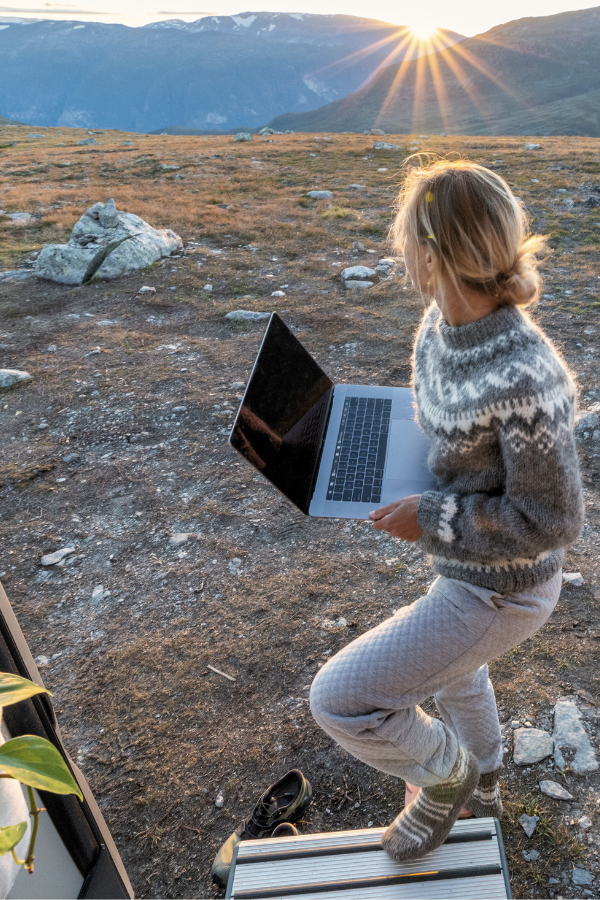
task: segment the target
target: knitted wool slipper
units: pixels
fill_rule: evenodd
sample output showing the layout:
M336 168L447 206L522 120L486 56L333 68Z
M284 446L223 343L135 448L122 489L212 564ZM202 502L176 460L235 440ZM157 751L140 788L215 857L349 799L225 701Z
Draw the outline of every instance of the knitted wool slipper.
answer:
M495 817L499 819L502 815L503 810L501 801L498 781L502 767L502 763L497 769L492 772L480 775L479 782L474 791L469 801L468 806L475 817Z
M399 862L417 858L439 847L445 840L460 812L469 799L478 782L479 772L477 759L460 745L456 761L448 778L433 786L423 788L416 799L400 813L383 834L381 844L390 857Z

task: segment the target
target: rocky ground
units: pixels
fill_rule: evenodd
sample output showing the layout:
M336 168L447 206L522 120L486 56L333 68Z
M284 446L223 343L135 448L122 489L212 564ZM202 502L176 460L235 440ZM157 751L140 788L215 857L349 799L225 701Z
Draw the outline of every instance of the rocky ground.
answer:
M264 323L224 318L230 311L278 312L336 381L402 385L409 379L411 338L422 313L421 300L404 281L401 259L369 289L346 290L338 274L347 265L371 265L392 252L384 240L403 159L414 149L461 154L495 168L507 179L532 213L534 230L549 234L554 252L544 265L545 290L534 318L546 329L577 376L582 414L579 442L587 505L586 525L564 568L575 575L564 588L557 612L539 634L492 665L506 741L503 827L515 897L600 897L600 774L592 754L600 752L600 633L598 563L600 548L600 387L597 379L600 296L600 141L546 138L538 150L524 150L524 139L436 138L388 137L400 150L372 150L373 139L362 135L291 135L234 144L231 137L202 139L59 131L0 128L0 271L17 273L0 277L0 367L28 370L33 380L0 393L4 453L0 462L0 577L53 697L67 745L95 792L139 897L213 897L208 871L217 848L266 786L291 767L300 767L313 783L315 801L301 827L304 832L386 825L402 805L403 783L366 768L333 745L311 720L307 700L312 677L330 654L424 592L431 578L423 555L362 522L305 519L227 446L228 431L261 339ZM72 287L36 280L30 273L43 243L64 243L84 209L108 198L159 228L170 227L184 238L184 251L139 274ZM554 709L565 698L557 716L581 714L580 747L564 747L561 772L555 756L517 766L513 759L513 733L555 730ZM540 790L542 780L558 783L573 799L555 800ZM42 555L74 547L59 564L42 566ZM316 201L304 195L311 189L331 190L335 197Z

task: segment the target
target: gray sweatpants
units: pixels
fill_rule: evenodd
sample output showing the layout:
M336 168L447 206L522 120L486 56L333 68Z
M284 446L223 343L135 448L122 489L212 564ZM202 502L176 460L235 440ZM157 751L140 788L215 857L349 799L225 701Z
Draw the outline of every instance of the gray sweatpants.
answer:
M501 594L458 580L438 576L424 596L346 646L321 668L312 685L310 699L314 719L335 741L364 763L421 787L433 785L448 777L455 762L459 742L477 756L482 774L495 770L502 761L502 743L495 696L486 665L535 633L551 615L560 594L562 575L560 569L550 580L525 592ZM442 722L425 714L418 704L433 694Z

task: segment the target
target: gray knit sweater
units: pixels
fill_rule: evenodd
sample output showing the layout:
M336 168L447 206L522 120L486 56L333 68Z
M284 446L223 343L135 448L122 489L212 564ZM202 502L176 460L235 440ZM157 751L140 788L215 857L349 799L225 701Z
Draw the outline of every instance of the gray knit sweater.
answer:
M434 572L505 593L524 590L549 579L563 563L563 548L577 538L583 522L583 504L579 468L573 433L575 394L573 382L548 339L519 308L505 307L473 323L459 327L448 326L435 303L427 310L416 337L413 364L413 384L417 399L419 420L430 440L429 465L438 481L438 490L422 493L416 516L423 533L418 544L430 555Z

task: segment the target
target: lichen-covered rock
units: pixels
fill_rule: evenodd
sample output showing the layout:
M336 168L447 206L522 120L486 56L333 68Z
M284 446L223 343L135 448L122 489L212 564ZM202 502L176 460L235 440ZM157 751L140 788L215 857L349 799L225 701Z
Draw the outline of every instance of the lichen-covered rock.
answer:
M66 245L45 244L37 259L35 267L35 274L40 278L68 285L78 285L88 280L103 260L106 254L106 250L103 246L85 247Z
M246 142L251 141L253 137L251 133L245 132L239 132L234 137L234 142Z
M552 736L548 733L542 730L534 728L519 728L514 733L514 749L513 758L516 765L531 765L539 762L552 754L554 747Z
M114 200L110 199L106 204L98 203L86 211L75 225L68 245L45 245L36 262L35 274L42 278L64 284L80 284L94 278L114 278L147 267L162 257L169 256L173 251L182 247L182 240L170 230L155 229L137 215L117 211Z
M391 143L383 142L377 142L373 144L373 149L378 150L396 150L400 149L399 146Z
M575 774L586 774L597 771L599 767L595 752L584 727L578 707L572 698L561 698L557 703L554 710L554 758L557 768L562 771L566 768L567 762L564 755L565 751L570 751L569 765Z
M1 390L10 388L22 382L28 382L32 380L32 376L28 372L14 369L0 369L0 388Z
M147 267L162 257L168 256L181 246L181 240L175 233L170 230L153 231L139 234L123 242L106 257L94 275L94 279L101 278L115 278L132 271L142 269Z

